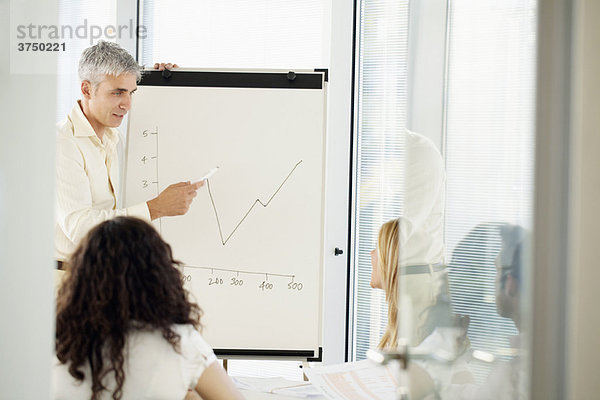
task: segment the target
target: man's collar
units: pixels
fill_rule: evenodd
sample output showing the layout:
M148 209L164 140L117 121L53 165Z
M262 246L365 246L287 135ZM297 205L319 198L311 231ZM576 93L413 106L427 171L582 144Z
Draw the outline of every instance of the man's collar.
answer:
M97 137L96 133L92 127L89 121L83 112L81 105L81 101L78 100L69 115L69 117L73 125L73 130L74 136L79 137ZM105 128L104 134L108 141L115 143L118 142L119 138L118 131L113 128Z

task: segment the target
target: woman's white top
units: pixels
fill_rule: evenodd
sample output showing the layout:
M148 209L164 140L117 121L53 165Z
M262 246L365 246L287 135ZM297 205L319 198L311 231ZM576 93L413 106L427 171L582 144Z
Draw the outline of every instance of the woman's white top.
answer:
M200 377L206 368L217 359L211 348L197 331L190 325L175 325L171 328L182 337L179 344L180 354L176 351L170 343L163 338L161 331L142 331L134 330L129 334L126 345L124 368L125 379L122 399L183 399L189 389L194 389ZM54 398L58 400L65 399L73 400L82 399L91 399L91 376L88 364L81 368L85 375L84 381L78 381L68 373L68 364L61 364L56 357L53 372ZM102 381L109 390L102 393L101 399L111 399L115 385L114 374L110 373Z

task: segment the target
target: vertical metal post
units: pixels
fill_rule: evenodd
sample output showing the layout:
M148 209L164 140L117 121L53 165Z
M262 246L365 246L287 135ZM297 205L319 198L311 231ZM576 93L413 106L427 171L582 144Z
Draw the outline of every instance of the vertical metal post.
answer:
M535 234L533 250L534 267L530 277L532 291L531 326L527 349L531 349L531 360L528 371L530 377L531 399L565 399L566 322L568 238L567 229L569 218L568 212L569 198L569 146L571 74L570 68L571 50L571 0L538 0L538 49L537 64L536 163L534 213L534 228Z

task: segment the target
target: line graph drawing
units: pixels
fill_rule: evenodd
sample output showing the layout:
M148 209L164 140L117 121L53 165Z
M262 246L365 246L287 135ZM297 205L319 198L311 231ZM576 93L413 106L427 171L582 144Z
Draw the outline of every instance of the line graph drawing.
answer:
M291 170L286 177L275 191L268 200L269 201L264 202L257 198L234 228L225 239L223 234L219 216L212 192L211 190L210 179L207 179L207 186L208 192L210 199L215 215L218 227L221 242L224 247L237 230L252 211L256 205L260 205L264 208L268 207L268 206L289 179L294 172L304 160L299 160Z

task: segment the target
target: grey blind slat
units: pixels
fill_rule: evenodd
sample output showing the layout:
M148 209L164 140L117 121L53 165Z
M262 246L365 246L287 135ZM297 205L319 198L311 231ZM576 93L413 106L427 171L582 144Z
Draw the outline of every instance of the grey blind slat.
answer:
M355 266L354 328L353 359L364 359L367 349L376 347L385 330L387 322L387 308L383 291L376 291L370 288L371 266L370 251L375 247L378 231L382 223L401 215L404 198L403 191L404 133L406 114L407 61L408 39L408 1L388 0L362 0L360 4L360 44L358 58L359 77L358 82L358 111L356 196L355 224Z

